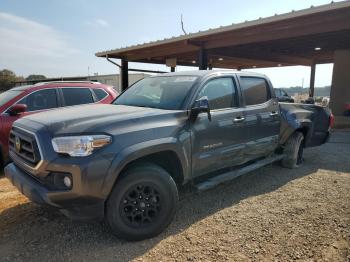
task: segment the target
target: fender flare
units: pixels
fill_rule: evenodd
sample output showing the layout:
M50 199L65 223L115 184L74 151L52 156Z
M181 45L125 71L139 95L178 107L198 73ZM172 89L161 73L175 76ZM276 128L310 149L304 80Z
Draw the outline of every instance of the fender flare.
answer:
M305 138L305 144L306 146L308 142L312 136L314 127L314 123L310 120L312 119L304 118L298 119L298 118L295 113L296 112L285 111L287 110L282 110L281 112L283 117L284 125L283 131L280 135L280 144L284 144L295 131L302 129L307 129L307 132Z
M127 165L133 161L151 154L158 153L164 151L170 151L174 152L180 161L183 171L184 177L189 174L190 170L190 156L187 156L186 150L184 150L178 142L176 138L168 137L170 138L163 138L139 143L126 148L119 152L112 161L104 180L101 191L103 196L107 198L113 188L115 183L119 176L121 172Z

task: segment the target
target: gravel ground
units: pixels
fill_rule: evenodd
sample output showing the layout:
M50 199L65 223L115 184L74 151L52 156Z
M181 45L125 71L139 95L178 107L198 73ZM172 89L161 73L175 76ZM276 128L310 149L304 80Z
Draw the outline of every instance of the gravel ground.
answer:
M250 260L287 261L291 260L314 261L350 261L350 131L335 132L330 143L317 148L308 149L305 153L305 162L301 168L293 170L283 169L277 164L266 167L211 190L198 194L187 192L182 192L179 210L174 221L166 231L159 236L149 240L133 243L122 241L108 233L106 228L97 223L82 223L72 222L58 212L32 204L12 187L5 178L0 178L0 261L115 261L245 261Z

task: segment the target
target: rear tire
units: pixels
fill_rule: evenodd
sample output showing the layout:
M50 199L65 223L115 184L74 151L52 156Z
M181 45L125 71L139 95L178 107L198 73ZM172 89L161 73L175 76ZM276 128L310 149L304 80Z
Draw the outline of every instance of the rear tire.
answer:
M137 241L153 237L161 233L171 222L176 212L178 201L178 192L177 187L173 179L168 172L156 165L147 163L135 166L125 171L115 185L107 202L105 220L106 223L114 234L121 238L132 241Z
M302 164L303 160L304 139L304 135L300 132L294 132L296 133L292 134L285 144L284 151L285 156L282 160L282 166L288 168L292 168L290 169L296 168Z

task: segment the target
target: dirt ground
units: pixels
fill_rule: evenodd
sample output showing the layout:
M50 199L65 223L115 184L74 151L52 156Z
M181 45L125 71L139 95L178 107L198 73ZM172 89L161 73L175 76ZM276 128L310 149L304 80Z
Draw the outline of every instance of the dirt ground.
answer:
M72 222L58 212L32 204L24 197L4 178L0 178L0 261L183 261L287 261L291 260L314 261L350 261L350 130L334 133L331 142L321 147L305 150L305 164L298 169L292 170L282 168L277 164L266 167L211 190L201 193L182 193L179 210L174 221L166 231L157 237L149 240L133 243L122 241L108 233L106 228L97 223L82 223Z

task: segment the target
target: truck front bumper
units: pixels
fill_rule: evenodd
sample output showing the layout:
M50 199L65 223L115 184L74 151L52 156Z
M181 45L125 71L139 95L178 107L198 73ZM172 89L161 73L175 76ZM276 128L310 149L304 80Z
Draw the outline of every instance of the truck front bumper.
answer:
M5 175L19 191L33 202L42 205L47 205L58 209L68 217L75 220L102 220L104 216L104 200L96 198L92 198L87 196L82 196L71 190L66 190L58 191L49 189L34 177L25 172L14 163L10 163L4 168Z

